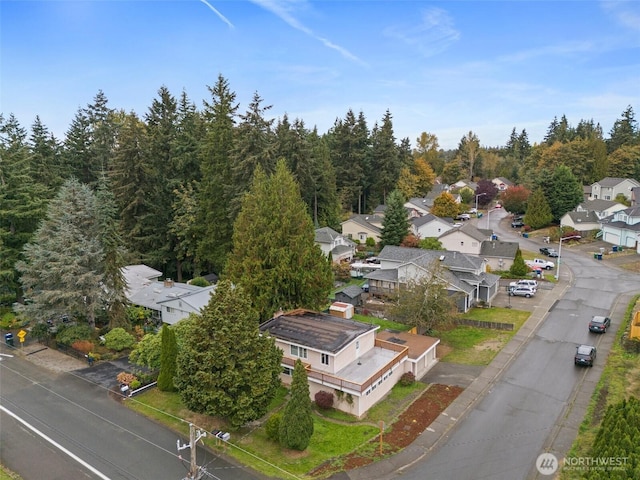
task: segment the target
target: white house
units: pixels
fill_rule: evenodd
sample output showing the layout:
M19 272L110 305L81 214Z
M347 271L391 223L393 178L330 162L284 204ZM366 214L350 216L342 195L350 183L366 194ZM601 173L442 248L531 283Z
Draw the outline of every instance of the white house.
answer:
M378 326L307 310L300 309L277 315L260 326L260 331L274 338L277 347L283 351L281 380L286 384L291 384L293 369L296 360L300 360L305 364L311 400L319 390L335 394L334 407L360 418L375 404L383 398L407 371L416 371L423 375L436 361L435 354L436 338L423 347L424 351L410 355L411 348L400 341L394 341L389 338L377 338L376 333Z
M608 217L601 220L602 236L602 240L613 245L640 249L638 240L640 235L640 207L631 207L624 210L619 211Z
M339 233L329 227L324 227L315 230L315 243L319 245L324 255L328 257L330 253L334 263L339 263L343 261L347 261L349 262L354 258L356 250L356 245L353 241Z
M620 194L624 195L627 199L631 200L632 196L632 188L640 187L640 183L634 179L628 178L605 177L601 180L592 184L591 187L591 199L615 200L616 196Z
M492 231L477 228L469 222L465 222L462 226L454 228L444 233L438 238L444 248L447 250L455 251L467 254L479 255L481 250L482 242L486 240L491 240L492 235Z
M367 238L373 238L376 243L379 243L381 237L383 216L375 215L368 215L354 214L347 220L341 223L342 231L342 235L352 240L356 240L362 244L366 243Z
M577 206L575 210L577 212L592 212L600 219L604 218L613 214L618 211L626 209L627 206L612 200L596 199L591 199L585 201Z
M428 238L437 238L446 232L454 228L455 228L453 222L449 219L440 218L431 214L426 214L420 217L412 219L410 227L412 233L417 237L421 239Z

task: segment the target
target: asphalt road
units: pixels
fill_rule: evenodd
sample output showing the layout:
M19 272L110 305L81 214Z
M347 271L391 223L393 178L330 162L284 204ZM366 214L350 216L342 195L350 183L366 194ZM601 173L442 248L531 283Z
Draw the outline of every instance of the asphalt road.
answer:
M4 465L22 475L25 480L89 479L176 480L184 478L189 466L179 459L176 444L178 436L168 429L149 420L118 404L102 386L68 373L56 374L34 365L20 357L9 358L3 357L0 363L0 404L42 433L36 433L9 415L4 410L0 410L0 459ZM234 466L205 449L198 448L197 456L199 465L206 465L211 478L247 480L257 478L241 467ZM180 452L188 461L189 449ZM46 435L51 440L45 440L42 435ZM182 444L187 438L180 438Z
M563 276L572 274L572 283L527 344L505 369L488 393L467 416L460 420L456 427L434 452L402 473L402 478L409 480L466 480L513 480L539 477L535 465L536 458L554 443L558 436L558 426L570 412L577 394L590 397L601 370L575 367L572 361L576 345L582 343L594 344L599 347L597 363L605 363L613 335L620 324L631 293L640 291L640 276L611 268L583 254L563 249ZM586 325L593 315L611 315L614 327L605 335L590 334ZM492 214L492 222L501 239L528 242L497 226L498 215ZM526 249L537 250L537 245L531 243Z

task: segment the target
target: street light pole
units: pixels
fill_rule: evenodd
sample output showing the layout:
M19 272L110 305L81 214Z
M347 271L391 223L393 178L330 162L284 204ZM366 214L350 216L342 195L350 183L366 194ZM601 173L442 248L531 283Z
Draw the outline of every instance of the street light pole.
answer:
M478 197L481 196L486 195L486 193L482 193L475 195L475 204L476 214L477 216L478 204Z
M556 269L555 279L558 280L560 275L561 254L562 242L563 240L580 239L581 237L580 235L576 235L570 236L563 238L561 232L559 241L558 258L557 262ZM560 230L562 233L562 227L561 225Z

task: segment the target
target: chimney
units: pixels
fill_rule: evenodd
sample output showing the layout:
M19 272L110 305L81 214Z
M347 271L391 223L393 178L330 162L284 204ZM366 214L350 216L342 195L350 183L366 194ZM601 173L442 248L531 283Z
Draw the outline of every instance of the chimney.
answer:
M168 278L167 277L164 281L164 287L167 288L171 288L174 286L174 282L172 279Z

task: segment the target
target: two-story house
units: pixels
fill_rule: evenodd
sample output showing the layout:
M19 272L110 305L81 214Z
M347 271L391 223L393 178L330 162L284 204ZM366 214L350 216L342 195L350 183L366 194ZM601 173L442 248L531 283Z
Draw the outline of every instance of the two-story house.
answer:
M373 238L374 242L379 244L381 237L383 216L379 215L370 215L354 214L348 220L341 222L342 235L354 241L357 241L363 244L366 243L367 238Z
M351 240L329 227L324 227L315 230L315 243L319 245L324 255L328 257L330 253L334 263L349 262L354 258L356 250L356 244Z
M634 248L640 253L640 207L632 207L616 212L612 215L601 220L601 224L602 240L613 245Z
M624 195L629 200L631 200L632 194L632 189L636 187L640 187L640 183L634 179L628 178L605 177L601 180L592 184L591 187L591 198L593 199L614 200L620 194Z
M438 239L446 250L456 251L467 254L479 255L481 250L482 242L486 240L492 240L493 230L479 229L470 222L466 222L462 226L454 228L442 234Z
M415 341L422 341L421 354L410 356L410 347L401 340L395 341L376 337L378 326L316 312L301 309L278 314L260 326L260 331L274 338L277 347L283 351L281 378L284 384L290 385L295 361L299 359L305 364L311 400L318 391L326 391L335 395L334 407L360 418L376 403L383 398L407 371L419 370L415 378L421 378L429 367L436 363L435 352L437 341L428 337L415 336Z
M514 184L514 183L504 177L496 177L491 180L491 182L495 185L499 192L502 192L515 185Z
M482 258L453 251L449 252L392 246L385 246L378 256L380 261L381 269L370 273L364 276L368 280L370 294L381 297L392 297L396 294L398 289L406 286L412 282L417 282L431 275L434 270L450 295L454 296L457 308L463 313L479 301L490 303L498 292L499 286L499 276L486 272L487 262Z

